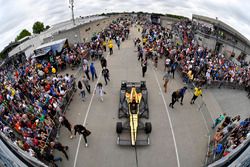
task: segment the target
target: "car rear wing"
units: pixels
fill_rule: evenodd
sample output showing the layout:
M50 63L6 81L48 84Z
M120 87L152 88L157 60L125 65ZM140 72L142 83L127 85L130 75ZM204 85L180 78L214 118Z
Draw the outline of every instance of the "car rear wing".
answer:
M131 82L123 81L121 83L121 88L132 87L134 86L137 87L145 88L146 90L146 81L135 82Z

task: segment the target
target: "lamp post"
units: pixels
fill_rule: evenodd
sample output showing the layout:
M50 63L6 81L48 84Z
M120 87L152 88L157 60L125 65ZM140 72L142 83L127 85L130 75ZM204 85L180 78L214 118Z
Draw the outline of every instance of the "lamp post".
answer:
M70 4L69 8L71 8L72 16L73 25L75 25L74 12L74 0L69 0L69 4Z

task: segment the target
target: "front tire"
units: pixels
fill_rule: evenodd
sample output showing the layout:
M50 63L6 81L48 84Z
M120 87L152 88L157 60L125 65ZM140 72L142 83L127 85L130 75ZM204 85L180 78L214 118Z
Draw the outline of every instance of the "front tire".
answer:
M116 127L116 131L118 134L122 133L123 127L122 126L122 122L117 122Z
M152 129L152 127L151 122L146 122L145 125L145 133L147 134L151 133Z

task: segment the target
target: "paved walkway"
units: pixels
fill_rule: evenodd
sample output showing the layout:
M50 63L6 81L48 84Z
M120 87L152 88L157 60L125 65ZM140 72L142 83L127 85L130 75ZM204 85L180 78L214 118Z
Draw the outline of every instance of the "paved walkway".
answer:
M183 85L178 75L175 80L170 80L168 93L162 93L163 85L162 77L163 75L163 60L159 59L159 68L155 70L150 60L148 68L145 78L142 78L141 68L140 63L137 59L137 53L133 43L133 39L141 35L132 27L129 40L122 43L120 51L115 47L113 55L107 56L108 66L111 77L111 82L104 88L107 93L104 97L104 102L99 101L95 94L88 95L87 100L83 103L77 93L74 96L66 115L72 124L81 124L86 123L87 128L93 132L89 138L89 147L85 148L84 140L79 141L79 136L73 139L69 139L69 133L65 128L61 128L61 133L60 142L69 146L69 160L64 159L59 165L63 167L145 167L150 167L154 166L161 167L176 167L180 166L191 167L202 166L205 160L205 155L207 150L208 136L212 122L212 118L216 117L222 110L219 104L220 100L216 101L213 94L207 95L204 98L206 102L210 102L209 106L213 106L212 110L217 109L213 114L204 103L199 99L195 105L190 105L189 102L192 96L192 91L188 91L184 98L183 107L177 102L174 109L167 107L171 99L171 93L175 90L181 88ZM120 84L122 80L133 81L145 80L146 82L149 94L149 104L150 116L149 121L151 121L153 130L150 136L151 146L139 147L135 148L131 147L121 147L116 144L117 135L115 131L118 113L119 95ZM95 65L99 74L101 69L99 61L95 61ZM93 91L96 81L90 84ZM104 79L100 75L100 81L104 84ZM56 154L65 157L60 152ZM74 74L77 70L69 72Z

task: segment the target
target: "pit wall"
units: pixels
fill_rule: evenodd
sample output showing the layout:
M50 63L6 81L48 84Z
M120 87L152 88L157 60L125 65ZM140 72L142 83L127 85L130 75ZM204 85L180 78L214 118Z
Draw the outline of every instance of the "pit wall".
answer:
M105 28L114 20L115 20L121 16L117 15L116 16L112 16L102 19L81 25L78 26L69 30L59 32L59 33L53 35L53 39L50 38L44 39L44 43L61 39L66 38L68 39L68 41L70 44L81 43L85 41L89 41L95 32L96 33L97 33L101 31Z

